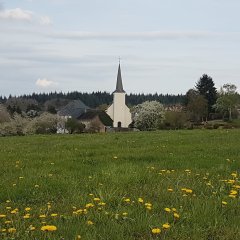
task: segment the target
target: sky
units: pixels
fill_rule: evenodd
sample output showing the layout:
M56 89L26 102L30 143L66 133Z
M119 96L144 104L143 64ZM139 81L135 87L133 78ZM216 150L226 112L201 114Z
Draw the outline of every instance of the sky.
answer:
M124 90L128 93L140 93L185 94L189 89L194 87L196 83L203 74L207 74L212 77L217 89L226 83L231 83L240 88L240 0L232 0L120 0L0 0L0 95L4 96L13 95L30 94L34 92L69 91L78 91L83 92L102 91L113 92L116 84L118 64L120 57Z

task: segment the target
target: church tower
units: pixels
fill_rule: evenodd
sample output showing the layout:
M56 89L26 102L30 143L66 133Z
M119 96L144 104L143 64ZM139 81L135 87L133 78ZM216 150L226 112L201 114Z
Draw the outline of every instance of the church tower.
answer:
M125 96L126 94L123 88L120 63L119 62L118 70L117 81L116 85L116 89L113 93L113 103L107 110L107 114L112 118L113 122L113 127L120 127L127 128L132 121L131 116L131 114L129 108L126 106L125 101Z

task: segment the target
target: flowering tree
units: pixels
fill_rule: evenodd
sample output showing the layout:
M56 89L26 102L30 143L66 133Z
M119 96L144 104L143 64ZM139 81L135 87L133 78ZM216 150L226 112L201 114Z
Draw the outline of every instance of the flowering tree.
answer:
M147 101L140 104L138 105L133 108L133 119L135 127L141 130L145 130L156 129L158 128L165 118L165 114L163 105L160 103L156 101Z
M220 91L219 95L220 95L216 102L216 103L214 106L216 109L224 114L224 112L227 112L229 117L230 122L232 119L232 112L235 107L239 104L240 100L239 94L237 92L237 87L233 84L231 84L227 83L229 84L224 84Z

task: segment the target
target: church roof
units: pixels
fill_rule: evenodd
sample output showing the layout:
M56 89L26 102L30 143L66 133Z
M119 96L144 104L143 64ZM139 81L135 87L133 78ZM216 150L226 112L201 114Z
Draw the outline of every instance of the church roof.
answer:
M97 116L98 116L101 122L106 126L111 126L113 125L113 121L105 111L99 110L88 110L88 111L84 113L77 118L80 120L91 120L95 118Z
M68 104L59 111L58 110L58 115L63 116L70 116L74 118L78 118L79 116L85 112L90 109L89 107L84 104L81 100L74 100Z
M120 64L119 62L118 73L117 78L116 91L115 89L114 93L125 93L125 91L123 89L122 79L121 74L121 69Z

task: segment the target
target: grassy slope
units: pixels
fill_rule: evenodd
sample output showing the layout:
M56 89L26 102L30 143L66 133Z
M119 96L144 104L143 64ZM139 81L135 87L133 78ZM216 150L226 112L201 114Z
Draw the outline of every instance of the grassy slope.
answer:
M229 184L219 181L223 179L236 179L230 174L240 169L240 130L225 130L209 131L195 130L193 131L168 131L89 135L39 136L0 138L0 214L6 214L8 219L13 220L11 224L4 224L5 219L0 219L2 229L14 226L17 230L15 234L2 235L9 240L11 235L16 239L58 239L62 236L66 239L75 239L79 233L83 239L153 239L157 238L164 239L240 239L240 203L239 198L233 199L228 196L233 184ZM86 203L93 202L93 197L88 194L98 197L107 204L99 211L97 206L89 210L87 214L73 215L74 207L83 209ZM27 228L31 223L38 229L43 225L41 221L58 226L58 230L53 233L43 233L37 230L30 234L26 233ZM156 227L162 228L162 224L167 222L171 223L171 228L156 236L151 234L151 228ZM164 212L165 207L176 208L180 216L179 220L175 221L171 213ZM152 210L147 210L144 204L137 203L139 197L152 204ZM30 219L23 219L24 209L28 206L32 207ZM4 207L19 208L19 213L11 214ZM193 189L193 193L184 195L180 188L185 188ZM46 220L38 219L40 213L48 213ZM130 198L131 202L127 203L123 201L123 197ZM58 217L50 217L49 213L58 213ZM87 220L93 221L95 225L86 225ZM221 200L227 201L227 205L222 207ZM47 210L47 202L51 202L51 209ZM172 187L173 192L166 191ZM5 201L11 199L11 204ZM174 171L160 171L169 169ZM192 172L185 172L188 168ZM129 214L123 217L124 212Z

